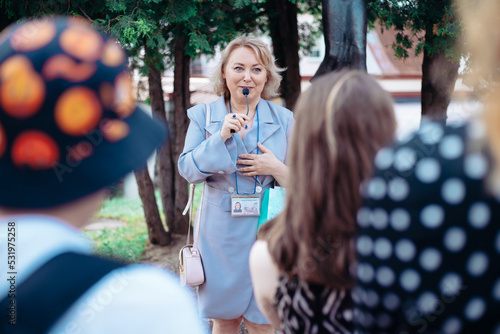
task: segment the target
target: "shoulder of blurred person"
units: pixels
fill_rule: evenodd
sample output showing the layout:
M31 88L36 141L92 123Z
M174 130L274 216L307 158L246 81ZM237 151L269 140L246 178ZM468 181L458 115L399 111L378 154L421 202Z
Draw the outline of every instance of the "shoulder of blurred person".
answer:
M49 333L132 333L142 331L150 333L162 333L166 331L173 333L205 333L197 314L193 294L179 285L178 278L167 270L157 266L142 264L128 264L119 260L113 260L115 268L96 281L75 300L71 302L71 306L56 317L56 321L51 325ZM23 289L23 283L34 275L40 278L39 268L46 268L45 264L58 256L71 253L89 257L85 260L71 265L88 267L88 261L98 257L91 255L92 246L83 234L60 220L45 215L20 215L10 217L8 221L16 222L16 229L22 237L17 239L16 288ZM32 312L44 309L43 314L60 311L46 311L47 304L37 304L23 309ZM46 295L47 300L51 298L53 303L57 303L60 294L43 289L39 294ZM10 286L8 281L1 281L0 286L0 298L6 298ZM24 314L29 318L19 318L19 325L25 326L34 315ZM57 277L71 277L61 268ZM74 289L80 288L69 282L64 282L65 286ZM0 226L4 226L6 220L2 219ZM57 282L50 282L51 286L57 285ZM53 272L45 270L43 275ZM0 254L7 256L1 249ZM39 241L43 237L43 244Z
M281 325L280 319L276 311L274 297L276 293L278 281L281 274L269 250L267 241L268 237L276 223L276 217L260 227L257 236L257 240L252 248L249 257L249 263L255 297L260 310L261 310L269 321L276 329L280 329Z
M150 333L206 333L195 310L194 294L179 286L178 277L164 269L152 265L134 264L111 272L100 280L75 303L54 326L50 332L55 333L135 333L139 332Z

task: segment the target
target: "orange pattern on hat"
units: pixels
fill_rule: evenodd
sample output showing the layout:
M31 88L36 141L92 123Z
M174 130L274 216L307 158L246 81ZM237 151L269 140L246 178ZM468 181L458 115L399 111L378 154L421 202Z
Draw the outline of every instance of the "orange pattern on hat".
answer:
M67 134L75 136L81 136L91 131L97 126L102 114L102 107L96 93L89 88L82 86L78 86L69 89L62 94L56 103L55 110L55 120L60 129Z
M6 81L15 76L20 72L30 72L34 71L32 61L31 63L30 59L23 55L18 54L12 56L8 58L0 64L0 76L1 80Z
M129 134L130 130L128 124L121 120L117 119L113 119L111 120L104 120L101 124L101 131L105 139L111 142L116 142L124 138Z
M67 55L59 54L48 59L43 66L42 73L47 80L52 80L60 78L72 82L82 82L91 78L95 73L97 68L94 63L78 63Z
M128 73L125 72L118 75L115 81L115 111L120 117L125 118L129 117L135 109L135 101L133 89L132 79Z
M121 47L117 43L114 39L109 39L106 43L103 52L102 56L101 61L104 65L111 67L116 67L122 64L125 60L125 54Z
M40 20L36 20L25 23L15 30L11 38L11 45L14 50L21 52L25 52L37 50L50 43L56 35L56 28L55 23L48 20L42 19Z
M28 58L22 55L14 55L4 61L0 67L0 106L4 109L6 113L15 118L24 119L29 117L36 113L40 108L45 98L46 87L44 82L40 75L34 71L32 63Z
M94 62L100 58L102 52L103 42L103 38L95 31L85 25L72 25L62 32L59 40L61 48L67 53L81 60L89 62Z
M5 132L1 124L0 125L0 157L2 156L5 151L6 145L7 145Z
M28 167L35 170L42 170L51 168L59 159L59 150L55 141L46 134L40 131L30 130L19 135L12 144L12 162L19 168L24 167Z

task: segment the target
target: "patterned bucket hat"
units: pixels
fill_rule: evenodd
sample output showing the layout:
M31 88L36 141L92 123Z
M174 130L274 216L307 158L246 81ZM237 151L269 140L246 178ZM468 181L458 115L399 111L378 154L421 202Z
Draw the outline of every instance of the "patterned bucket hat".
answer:
M8 27L0 35L0 206L14 208L38 208L56 206L85 196L116 182L133 170L144 166L148 157L166 140L166 125L153 119L136 106L132 81L127 69L127 58L123 50L115 40L97 31L81 19L70 17L55 17L28 21Z

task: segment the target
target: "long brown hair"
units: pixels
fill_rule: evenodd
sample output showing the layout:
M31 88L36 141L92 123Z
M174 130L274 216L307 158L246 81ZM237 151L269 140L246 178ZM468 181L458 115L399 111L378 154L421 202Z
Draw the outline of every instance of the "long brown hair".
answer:
M341 71L325 75L313 81L312 86L300 96L295 109L295 121L289 155L290 177L288 184L285 209L275 222L268 226L266 236L271 254L281 270L306 281L342 289L351 288L353 281L348 269L355 259L354 239L356 232L356 213L361 203L360 186L362 181L372 174L372 162L377 150L392 139L395 129L395 121L392 99L376 81L361 71Z

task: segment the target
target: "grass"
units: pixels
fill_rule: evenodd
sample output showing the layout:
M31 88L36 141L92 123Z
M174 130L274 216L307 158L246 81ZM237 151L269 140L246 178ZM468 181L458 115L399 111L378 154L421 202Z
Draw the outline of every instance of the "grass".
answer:
M137 262L142 258L148 238L147 227L144 218L142 203L139 197L135 199L128 199L121 197L115 197L104 202L101 208L96 214L94 218L108 218L119 219L127 223L126 226L110 230L105 229L94 231L85 231L85 235L93 242L96 253L105 256L118 258L130 262Z
M128 199L121 197L114 197L105 201L100 209L93 218L109 218L122 220L127 223L126 226L110 230L105 229L94 231L85 231L84 233L91 241L94 245L96 253L105 256L121 259L130 262L136 262L140 261L145 250L148 240L147 226L145 222L142 203L139 197L132 199ZM194 211L196 211L201 195L202 185L197 185L195 193L194 204ZM159 198L159 192L156 193L157 203L163 220L164 218L161 207L161 202Z

